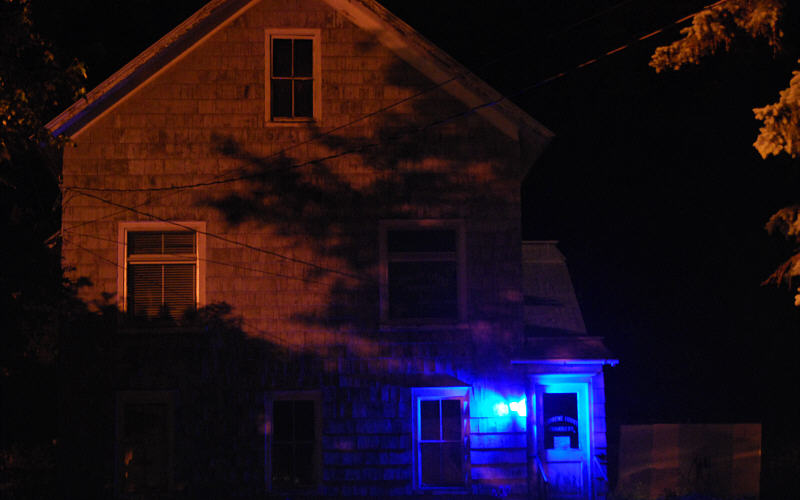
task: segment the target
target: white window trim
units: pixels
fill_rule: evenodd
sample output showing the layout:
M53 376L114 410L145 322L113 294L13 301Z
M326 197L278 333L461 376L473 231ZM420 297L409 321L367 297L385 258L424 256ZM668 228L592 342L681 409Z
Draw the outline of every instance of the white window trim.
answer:
M116 392L115 411L114 471L114 485L118 496L123 497L128 495L122 491L121 470L121 451L120 447L124 422L124 405L132 403L148 404L153 403L164 404L167 408L167 415L168 423L167 428L168 436L167 491L175 491L174 477L175 457L174 437L175 431L175 395L173 391L128 390ZM134 496L139 496L137 492Z
M322 66L321 62L322 56L321 29L267 28L265 34L265 123L273 125L297 125L321 120L322 100ZM285 117L273 118L271 114L271 75L272 41L274 37L283 38L301 38L313 40L313 67L312 71L313 85L313 110L311 118L303 117Z
M404 219L402 220L382 220L379 224L379 243L380 261L379 266L380 300L380 320L383 325L450 325L464 323L467 319L466 249L465 222L460 219ZM390 298L389 293L389 267L390 257L387 244L387 231L395 229L405 229L409 230L422 229L452 229L456 231L457 288L458 300L458 312L457 317L452 319L424 318L392 319L389 315Z
M463 492L470 487L470 452L469 437L470 433L469 424L469 386L459 387L436 387L412 388L412 443L413 465L413 488L417 491ZM427 400L439 400L442 399L461 399L467 408L462 410L464 419L462 425L462 440L465 458L464 465L465 482L463 486L451 487L422 486L421 463L419 454L420 420L420 401Z
M127 255L128 233L133 232L156 231L181 231L192 230L196 232L196 291L197 305L198 309L206 304L206 289L205 285L206 267L206 221L180 221L170 222L136 221L134 222L120 222L118 227L117 250L118 271L117 276L118 308L123 314L127 312Z
M272 479L272 437L273 401L302 400L312 400L315 405L315 431L316 447L314 451L314 468L315 486L292 491L299 491L305 493L312 493L320 488L322 484L322 396L319 390L308 390L306 391L275 391L267 393L264 398L265 410L264 444L265 460L264 478L267 491L273 491ZM274 491L284 491L279 488Z

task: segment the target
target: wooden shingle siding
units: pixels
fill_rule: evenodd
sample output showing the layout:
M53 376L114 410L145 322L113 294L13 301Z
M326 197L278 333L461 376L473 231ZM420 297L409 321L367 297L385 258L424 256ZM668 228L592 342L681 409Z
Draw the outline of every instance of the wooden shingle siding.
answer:
M192 460L205 456L204 426L220 425L242 455L228 451L217 467L222 484L237 484L252 497L264 496L265 394L282 391L315 391L319 396L321 485L309 495L386 497L415 494L412 391L415 381L446 378L459 387L486 387L490 372L498 384L515 376L516 397L524 393L524 377L509 370L510 353L522 343L520 180L525 169L519 141L449 92L380 42L379 35L367 32L322 0L261 0L179 56L78 131L64 151L63 183L66 188L63 210L63 255L72 277L89 277L93 285L81 289L81 298L102 305L120 299L119 224L134 221L197 221L206 223L205 304L230 304L232 328L221 333L202 329L162 335L128 335L118 342L112 386L125 388L168 388L177 390L176 417L183 427L176 437L176 481L190 489L208 480ZM380 223L387 220L444 220L464 226L466 317L448 324L383 324L380 315ZM265 29L319 29L321 107L315 122L275 123L266 111ZM521 424L505 429L489 416L472 413L469 422L469 478L462 493L519 497L526 491L526 432ZM245 416L245 424L223 421L226 406ZM465 115L435 126L430 124L461 113ZM119 191L80 191L84 187ZM594 433L605 435L598 420Z

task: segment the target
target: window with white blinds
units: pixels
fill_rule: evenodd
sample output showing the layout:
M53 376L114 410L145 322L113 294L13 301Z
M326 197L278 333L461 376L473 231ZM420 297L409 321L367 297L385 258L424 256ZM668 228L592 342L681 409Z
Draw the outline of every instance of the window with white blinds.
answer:
M194 309L197 304L197 268L198 262L197 233L190 231L128 231L126 250L126 288L127 294L126 307L128 315L135 318L151 320L159 318L177 320L181 318L186 311Z

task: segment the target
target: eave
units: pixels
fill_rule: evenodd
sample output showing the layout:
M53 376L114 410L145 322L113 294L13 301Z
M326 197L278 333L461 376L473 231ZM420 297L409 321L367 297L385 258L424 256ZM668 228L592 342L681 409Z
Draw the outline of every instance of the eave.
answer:
M505 134L523 145L523 168L527 168L538 156L553 136L551 132L515 105L374 0L322 0L356 25L374 35L380 42L455 98L486 119ZM158 74L182 58L200 43L231 22L259 2L268 0L211 0L211 1L51 121L46 126L54 136L63 135L73 137L99 117L106 113Z

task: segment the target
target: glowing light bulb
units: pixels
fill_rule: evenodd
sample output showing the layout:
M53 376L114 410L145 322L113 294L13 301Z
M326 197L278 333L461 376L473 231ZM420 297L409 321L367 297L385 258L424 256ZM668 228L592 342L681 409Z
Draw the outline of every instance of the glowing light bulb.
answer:
M501 402L494 405L494 410L495 414L499 416L503 416L508 415L509 411L509 409L508 405L504 402Z
M526 399L524 398L519 401L510 403L510 410L516 413L520 416L527 416L526 403Z

